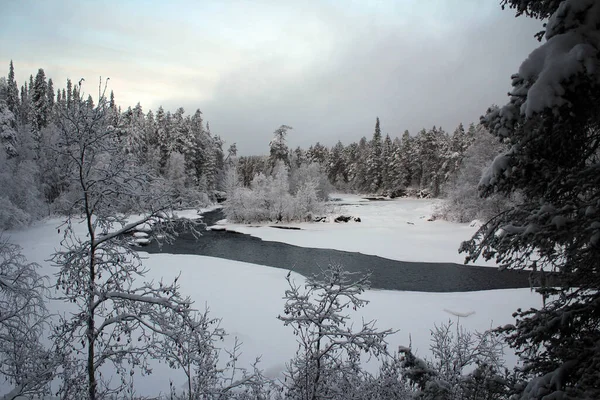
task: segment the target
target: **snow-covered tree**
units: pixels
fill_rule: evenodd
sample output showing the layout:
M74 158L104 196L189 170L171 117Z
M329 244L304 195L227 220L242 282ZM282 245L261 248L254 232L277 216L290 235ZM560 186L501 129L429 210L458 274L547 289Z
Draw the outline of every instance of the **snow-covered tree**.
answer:
M48 98L48 85L44 71L41 67L36 75L33 87L30 86L32 106L32 124L36 132L38 132L49 124L50 108Z
M5 101L0 100L0 143L8 157L14 157L18 155L17 146L17 130L15 117Z
M286 398L311 400L322 399L347 399L352 386L348 387L347 382L359 381L361 353L376 357L387 354L387 336L395 332L391 330L376 330L374 321L363 322L358 330L353 330L349 323L348 309L363 308L368 302L359 297L368 286L368 276L357 277L344 269L341 265L331 265L319 275L309 277L304 285L297 284L288 273L287 279L289 286L285 293L284 313L277 318L287 326L291 326L297 338L299 347L295 357L288 363L284 385Z
M354 146L350 145L348 155L349 158L348 163L350 169L349 176L351 176L352 187L356 190L360 191L363 190L369 190L370 183L367 179L367 163L365 162L369 156L369 145L367 139L363 135L358 144Z
M165 111L161 105L156 114L156 138L159 150L159 173L164 176L172 148L171 138L170 113Z
M292 130L292 127L286 125L282 125L277 129L273 132L273 138L269 144L269 164L271 168L275 167L278 161L282 161L289 166L290 164L289 155L289 151L288 147L286 143L286 137L288 130Z
M448 220L464 223L472 221L476 219L485 221L509 209L513 203L510 197L497 193L484 198L480 197L478 186L481 176L498 154L505 150L507 146L502 144L483 127L478 124L475 142L465 151L459 170L445 187L445 200L438 211L441 217Z
M394 181L393 164L394 159L393 154L393 143L388 133L383 142L381 158L382 162L382 171L381 169L382 184L381 185L384 190L388 190L392 189L392 182Z
M310 182L310 185L314 185L315 189L315 195L320 201L324 201L328 199L328 195L332 192L332 186L328 178L321 165L317 163L309 163L311 164L304 163L299 167L292 170L290 176L290 192L295 195L300 188L301 187Z
M396 137L392 143L391 154L388 169L388 175L389 193L396 195L400 193L409 185L409 171L407 170L407 166L405 162L405 156L403 153L405 150L402 145L402 140Z
M236 158L237 156L237 147L236 143L232 143L229 147L227 153L228 151L228 154L226 160L232 160Z
M235 174L231 172L228 177L228 195L224 207L225 214L230 221L246 223L266 221L285 222L296 220L310 220L314 214L322 211L322 202L328 193L328 183L325 175L318 164L305 165L295 169L290 179L287 166L281 160L275 167L271 175L259 173L253 178L249 188L244 186L237 179Z
M408 398L427 400L496 400L507 399L512 392L511 383L514 379L503 364L503 346L500 338L493 331L477 332L469 332L461 326L459 320L456 324L450 321L434 327L431 331L431 339L430 350L432 355L431 359L421 359L415 356L410 348L401 347L391 360L386 360L389 366L397 366L394 371L400 380L406 381L412 392Z
M383 168L382 155L382 138L379 119L377 116L375 128L372 139L369 143L369 154L366 163L365 179L368 185L368 189L372 192L376 192L381 188L382 182L382 172Z
M14 115L18 115L20 106L19 96L19 92L16 80L15 79L14 68L12 60L10 61L9 72L7 82L7 91L6 102L9 109Z
M467 260L495 258L501 267L514 269L531 268L535 271L554 272L552 286L538 289L545 299L545 305L539 309L519 310L515 313L516 322L501 329L507 336L508 342L521 357L529 382L520 389L522 398L600 398L598 375L600 355L600 275L597 268L600 263L600 177L599 173L600 117L597 110L600 99L600 2L593 0L536 1L530 0L513 0L504 2L531 16L548 19L545 29L543 44L531 53L512 78L513 87L508 105L490 111L483 120L484 125L495 135L511 144L510 149L497 156L480 182L482 194L522 192L523 200L508 211L488 221L469 242L463 243L462 250L468 252Z
M41 342L46 332L48 315L44 299L46 288L46 281L38 272L39 265L26 261L19 247L8 242L0 236L0 375L10 386L7 392L0 394L0 398L10 400L27 396L28 398L46 395L50 393L49 383L53 378L61 360L52 352L44 347Z
M169 215L171 196L164 184L149 172L137 166L125 152L120 141L120 129L110 124L108 100L102 95L93 109L81 102L74 102L65 115L59 118L59 142L55 151L68 157L68 170L72 179L70 213L63 227L62 247L54 254L52 260L59 268L56 286L63 294L59 297L72 304L76 312L63 315L53 335L57 348L64 356L59 393L63 399L96 399L115 394L133 396L132 378L135 373L151 373L146 362L156 348L163 348L173 337L173 332L194 323L190 300L179 293L177 281L152 283L144 280L145 270L138 255L127 243L126 233L142 224L153 224L154 231L168 236L171 219ZM140 218L132 222L126 220L119 212L133 210L143 213ZM80 217L83 216L84 235L77 234Z
M314 145L309 147L306 153L306 161L310 163L317 163L325 167L329 158L329 153L328 148L323 145L319 142Z
M55 96L54 85L52 79L50 79L52 78L48 79L47 88L47 100L49 118L51 116L55 105Z
M443 129L434 127L432 129L421 131L418 137L418 158L420 177L419 188L423 190L427 190L432 196L437 197L440 193L446 177L444 172L443 167L447 154L447 136Z
M332 149L330 153L329 161L327 167L327 172L329 180L332 185L336 186L336 184L340 185L348 182L347 173L347 168L345 164L344 151L344 147L341 141L338 142Z

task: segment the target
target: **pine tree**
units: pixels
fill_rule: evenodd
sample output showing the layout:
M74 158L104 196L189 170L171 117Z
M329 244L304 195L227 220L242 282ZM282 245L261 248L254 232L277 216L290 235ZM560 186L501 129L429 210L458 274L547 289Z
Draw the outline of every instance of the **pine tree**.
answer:
M365 136L363 136L352 152L353 160L351 164L353 173L352 187L356 190L360 191L365 190L370 190L370 182L367 178L367 162L370 152L369 144Z
M305 151L298 146L294 151L293 153L293 157L295 162L295 166L298 168L299 167L305 162L306 162L306 156Z
M14 115L10 110L5 102L0 100L0 143L4 149L8 157L15 157L18 155L17 144L17 134L16 123Z
M49 121L50 111L48 97L48 85L44 71L41 67L37 72L31 96L32 102L32 108L33 118L32 122L34 130L39 133L42 128L46 127ZM35 140L39 141L39 138Z
M30 98L27 83L25 83L21 88L20 94L21 96L19 119L23 125L30 123Z
M289 155L289 151L288 147L286 143L286 137L288 129L289 130L293 128L286 125L282 125L277 129L273 132L273 138L269 144L270 151L269 160L269 164L271 168L274 168L278 160L279 161L283 161L288 167L290 164Z
M388 170L389 177L388 182L390 191L390 195L395 197L401 194L407 186L406 179L406 174L407 172L404 167L403 160L403 152L402 143L399 138L395 138L392 144L390 160Z
M332 148L330 155L329 163L327 165L327 170L329 182L334 185L337 183L348 183L347 168L345 164L344 153L344 147L341 141L337 141L339 142Z
M233 143L229 146L228 151L227 159L232 159L236 157L237 157L237 147L236 143Z
M67 108L70 108L72 106L73 98L73 88L72 83L70 79L67 79L66 92L66 102Z
M427 190L430 195L436 197L440 194L442 185L445 181L445 175L443 167L446 157L448 139L446 133L441 129L434 127L428 131L422 130L418 138L418 158L420 173L420 181L419 188L422 190Z
M62 109L66 109L67 103L66 90L63 88L61 91L61 105Z
M47 90L47 97L49 112L49 114L51 114L54 108L55 102L55 93L52 80L51 77L48 81Z
M415 141L407 129L403 134L401 141L400 152L400 158L399 167L403 174L403 178L401 181L403 187L409 187L413 182L415 174L414 163L417 156L415 147Z
M189 121L189 133L191 137L191 145L186 154L186 170L192 177L194 185L198 187L201 183L203 178L203 170L206 159L206 153L208 145L208 138L204 129L202 113L198 108Z
M393 170L394 159L393 156L393 146L392 141L388 133L383 143L382 153L381 157L382 161L382 167L381 171L382 181L382 189L389 191L392 187L392 182L394 181Z
M369 153L366 164L366 180L369 184L368 188L371 192L375 192L379 191L382 185L382 170L383 166L382 159L382 140L379 117L376 120L375 130L372 139L369 144Z
M10 64L7 85L7 95L6 102L9 109L15 116L19 115L20 102L19 101L19 92L16 80L15 81L14 69L12 60L11 59Z
M170 112L166 113L161 105L156 114L156 138L158 142L159 150L159 166L158 172L164 177L171 150L170 119Z
M310 163L316 163L324 167L327 163L329 157L329 153L327 148L318 141L314 146L310 146L306 154L307 161Z

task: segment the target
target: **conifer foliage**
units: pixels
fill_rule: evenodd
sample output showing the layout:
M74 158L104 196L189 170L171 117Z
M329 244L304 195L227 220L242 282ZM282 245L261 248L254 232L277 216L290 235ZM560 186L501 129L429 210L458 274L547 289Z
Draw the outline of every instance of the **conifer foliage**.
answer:
M0 228L9 228L27 224L46 214L57 212L62 213L72 193L66 176L68 172L65 157L52 151L59 141L61 132L69 122L73 110L86 108L92 110L98 106L92 96L84 93L85 81L81 80L74 84L69 78L64 88L55 88L55 82L47 76L42 68L21 87L20 94L15 77L15 68L11 60L5 85L0 89L0 140L3 150L0 160L1 169L0 180L7 185L0 195ZM160 177L167 178L175 190L171 192L182 205L192 206L205 204L215 200L217 193L223 189L224 169L223 140L217 135L212 134L203 120L200 110L191 115L186 115L182 107L172 113L161 107L154 114L151 110L145 113L140 103L123 111L116 105L114 92L110 92L110 97L107 101L106 116L110 126L117 128L120 143L131 161Z
M554 272L551 284L538 290L546 300L543 308L516 311L516 323L501 329L523 360L528 383L521 388L523 398L600 398L598 375L600 368L600 276L598 269L600 262L600 177L599 168L600 122L597 110L600 99L600 76L597 66L600 62L600 3L593 0L566 0L561 2L543 1L505 1L520 12L542 18L550 15L544 35L544 43L527 58L512 78L513 86L509 103L499 109L491 109L482 122L499 138L512 144L510 149L497 156L480 182L482 194L522 192L523 200L509 210L493 218L479 230L472 240L463 244L462 249L468 253L467 260L495 258L503 268L531 268L536 271Z

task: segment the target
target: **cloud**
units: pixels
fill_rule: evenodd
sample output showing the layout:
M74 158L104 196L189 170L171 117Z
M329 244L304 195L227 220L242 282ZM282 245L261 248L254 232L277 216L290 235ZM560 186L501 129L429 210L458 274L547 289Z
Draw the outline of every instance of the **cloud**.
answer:
M273 131L281 124L293 125L288 139L291 146L307 146L316 142L332 145L339 140L348 143L372 134L375 117L380 116L384 132L398 137L406 128L413 133L424 127L436 125L451 131L460 122L476 121L491 103L503 103L510 84L510 75L537 44L532 37L542 23L521 18L515 19L510 12L502 12L495 1L461 0L460 4L439 0L378 1L374 2L326 0L299 2L263 1L257 2L235 1L114 2L104 3L74 1L42 2L24 0L8 4L0 31L1 63L8 66L9 57L14 58L20 82L42 66L59 87L69 78L76 80L86 76L86 92L95 93L95 83L99 76L109 76L118 102L125 107L141 102L146 110L162 105L171 110L183 106L189 113L200 107L213 130L229 143L236 142L242 154L265 153Z

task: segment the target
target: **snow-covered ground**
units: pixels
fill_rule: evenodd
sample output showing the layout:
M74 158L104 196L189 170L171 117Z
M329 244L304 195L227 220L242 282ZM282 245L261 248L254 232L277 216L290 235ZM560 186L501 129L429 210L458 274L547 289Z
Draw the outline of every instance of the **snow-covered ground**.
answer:
M258 356L262 356L261 366L269 377L278 377L297 348L296 337L275 318L283 309L283 295L286 288L285 270L234 261L191 255L150 254L142 253L151 279L172 278L180 274L181 291L196 301L196 308L210 307L212 316L222 318L221 326L230 334L224 345L231 346L236 335L243 343L241 365L248 365ZM340 213L360 216L363 222L343 224L328 223L318 224L299 224L303 231L241 227L235 228L268 239L315 247L332 247L399 259L437 261L461 261L455 250L458 243L473 232L475 228L441 221L428 222L420 216L430 215L433 201L407 200L391 202L372 202L363 206L358 198L354 198L354 205L340 206ZM377 327L401 330L389 340L392 347L408 344L410 339L419 356L429 355L429 330L436 324L457 318L451 314L473 314L460 319L461 324L471 330L481 330L512 322L511 313L519 307L541 306L541 299L527 289L514 289L479 292L455 293L429 293L370 290L363 295L371 303L356 314L356 322L363 318L377 320ZM57 231L60 220L49 220L24 230L7 232L10 241L23 247L25 255L32 261L40 263L44 274L51 275L55 272L47 260L52 252L58 248L62 234ZM157 364L152 378L140 378L137 387L141 394L150 395L168 391L170 379L177 384L183 383L182 375L170 370L163 364ZM50 302L50 309L54 311L65 310L63 303ZM506 362L513 364L516 358L508 353ZM191 216L198 215L194 212L185 212ZM302 280L301 276L295 274L295 279Z
M419 199L408 199L404 198L384 201L370 201L356 195L342 194L332 194L331 198L340 199L330 203L333 208L332 216L345 215L360 217L361 222L335 223L331 221L322 223L292 223L283 225L302 228L299 230L274 229L268 224L258 224L246 225L229 223L225 220L219 222L214 229L225 229L255 236L267 241L283 242L302 247L327 248L373 255L403 261L453 262L462 264L465 258L465 254L459 254L458 249L462 241L467 240L476 232L477 227L470 224L459 224L441 220L430 221L435 206L439 200ZM479 260L476 264L484 266L496 266L492 261Z

